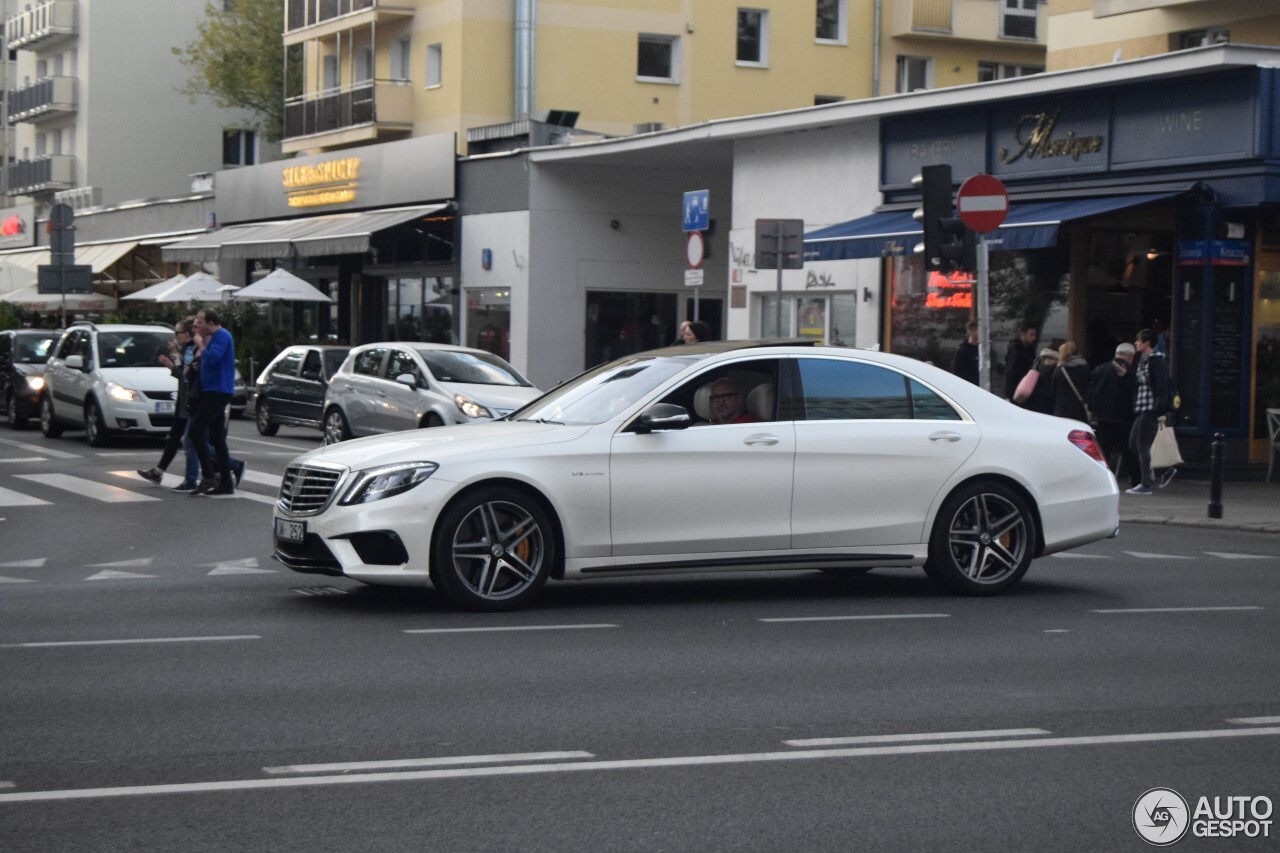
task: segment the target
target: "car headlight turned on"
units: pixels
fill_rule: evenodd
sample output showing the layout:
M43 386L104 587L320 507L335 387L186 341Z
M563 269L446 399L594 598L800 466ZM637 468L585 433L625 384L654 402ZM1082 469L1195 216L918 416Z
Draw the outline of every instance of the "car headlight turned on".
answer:
M25 379L28 388L31 393L39 393L45 386L45 381L43 376L30 376Z
M138 402L141 398L139 392L115 382L107 382L106 387L107 393L112 399L123 402Z
M400 494L411 489L431 476L438 468L438 464L427 462L414 462L379 467L357 472L354 481L339 501L339 505L351 505L368 503Z
M491 418L492 414L486 407L461 394L456 394L454 399L456 404L462 413L469 418Z

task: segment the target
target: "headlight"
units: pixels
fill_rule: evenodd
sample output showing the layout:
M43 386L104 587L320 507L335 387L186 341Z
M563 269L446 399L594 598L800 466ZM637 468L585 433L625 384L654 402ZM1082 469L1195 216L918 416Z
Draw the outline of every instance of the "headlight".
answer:
M438 468L438 464L427 462L413 462L374 468L356 473L356 478L339 502L342 506L371 502L403 493L429 478Z
M136 402L142 398L137 391L114 382L108 382L106 386L107 394L113 399L124 402Z
M457 394L454 399L456 404L463 414L469 418L490 418L493 416L486 407L461 394Z
M45 386L45 381L43 376L28 376L26 379L26 383L30 391L34 393L40 392Z

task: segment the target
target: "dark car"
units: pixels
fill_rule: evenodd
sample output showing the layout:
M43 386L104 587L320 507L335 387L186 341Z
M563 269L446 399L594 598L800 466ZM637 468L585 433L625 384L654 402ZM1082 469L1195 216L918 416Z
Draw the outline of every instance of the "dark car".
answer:
M247 408L248 400L247 388L244 378L238 366L235 370L234 387L232 398L229 405L229 412L231 417L238 419L242 417Z
M23 429L31 418L38 417L41 395L45 386L44 374L46 362L63 331L57 330L12 329L0 332L0 397L3 401L5 414L12 429Z
M330 379L344 361L351 347L336 345L295 345L284 350L258 375L255 388L256 425L260 434L267 436L275 435L281 425L310 427L322 430L323 406Z

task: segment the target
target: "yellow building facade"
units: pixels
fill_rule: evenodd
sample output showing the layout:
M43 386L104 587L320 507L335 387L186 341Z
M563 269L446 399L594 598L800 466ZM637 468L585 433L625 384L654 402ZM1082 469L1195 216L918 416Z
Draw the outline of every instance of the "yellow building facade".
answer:
M287 107L285 152L314 152L444 132L456 132L462 154L468 129L497 126L556 110L581 133L620 136L714 120L1019 75L1044 70L1044 6L1036 0L761 0L748 4L723 0L339 0L287 0L284 39L293 66L301 71L302 90L291 94Z

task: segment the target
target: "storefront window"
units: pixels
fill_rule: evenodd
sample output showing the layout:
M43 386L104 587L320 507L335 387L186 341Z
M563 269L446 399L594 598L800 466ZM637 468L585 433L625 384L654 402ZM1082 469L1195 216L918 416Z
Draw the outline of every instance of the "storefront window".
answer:
M452 306L448 300L453 278L443 277L421 278L388 278L387 289L388 334L391 340L455 343Z
M510 360L510 293L508 289L489 288L485 289L467 289L466 294L466 322L465 341L466 345L490 352L506 360Z
M1266 419L1266 408L1280 408L1280 270L1259 270L1256 312L1256 369L1255 416L1253 434L1254 439L1267 439L1269 435Z
M587 295L585 345L585 367L592 367L621 356L672 344L676 335L677 295L664 293L629 293L609 291L589 291Z
M852 293L830 293L798 296L793 293L783 293L782 298L782 330L777 329L778 294L762 294L757 303L760 311L758 326L760 337L797 337L844 345L853 346L856 325L857 295Z

